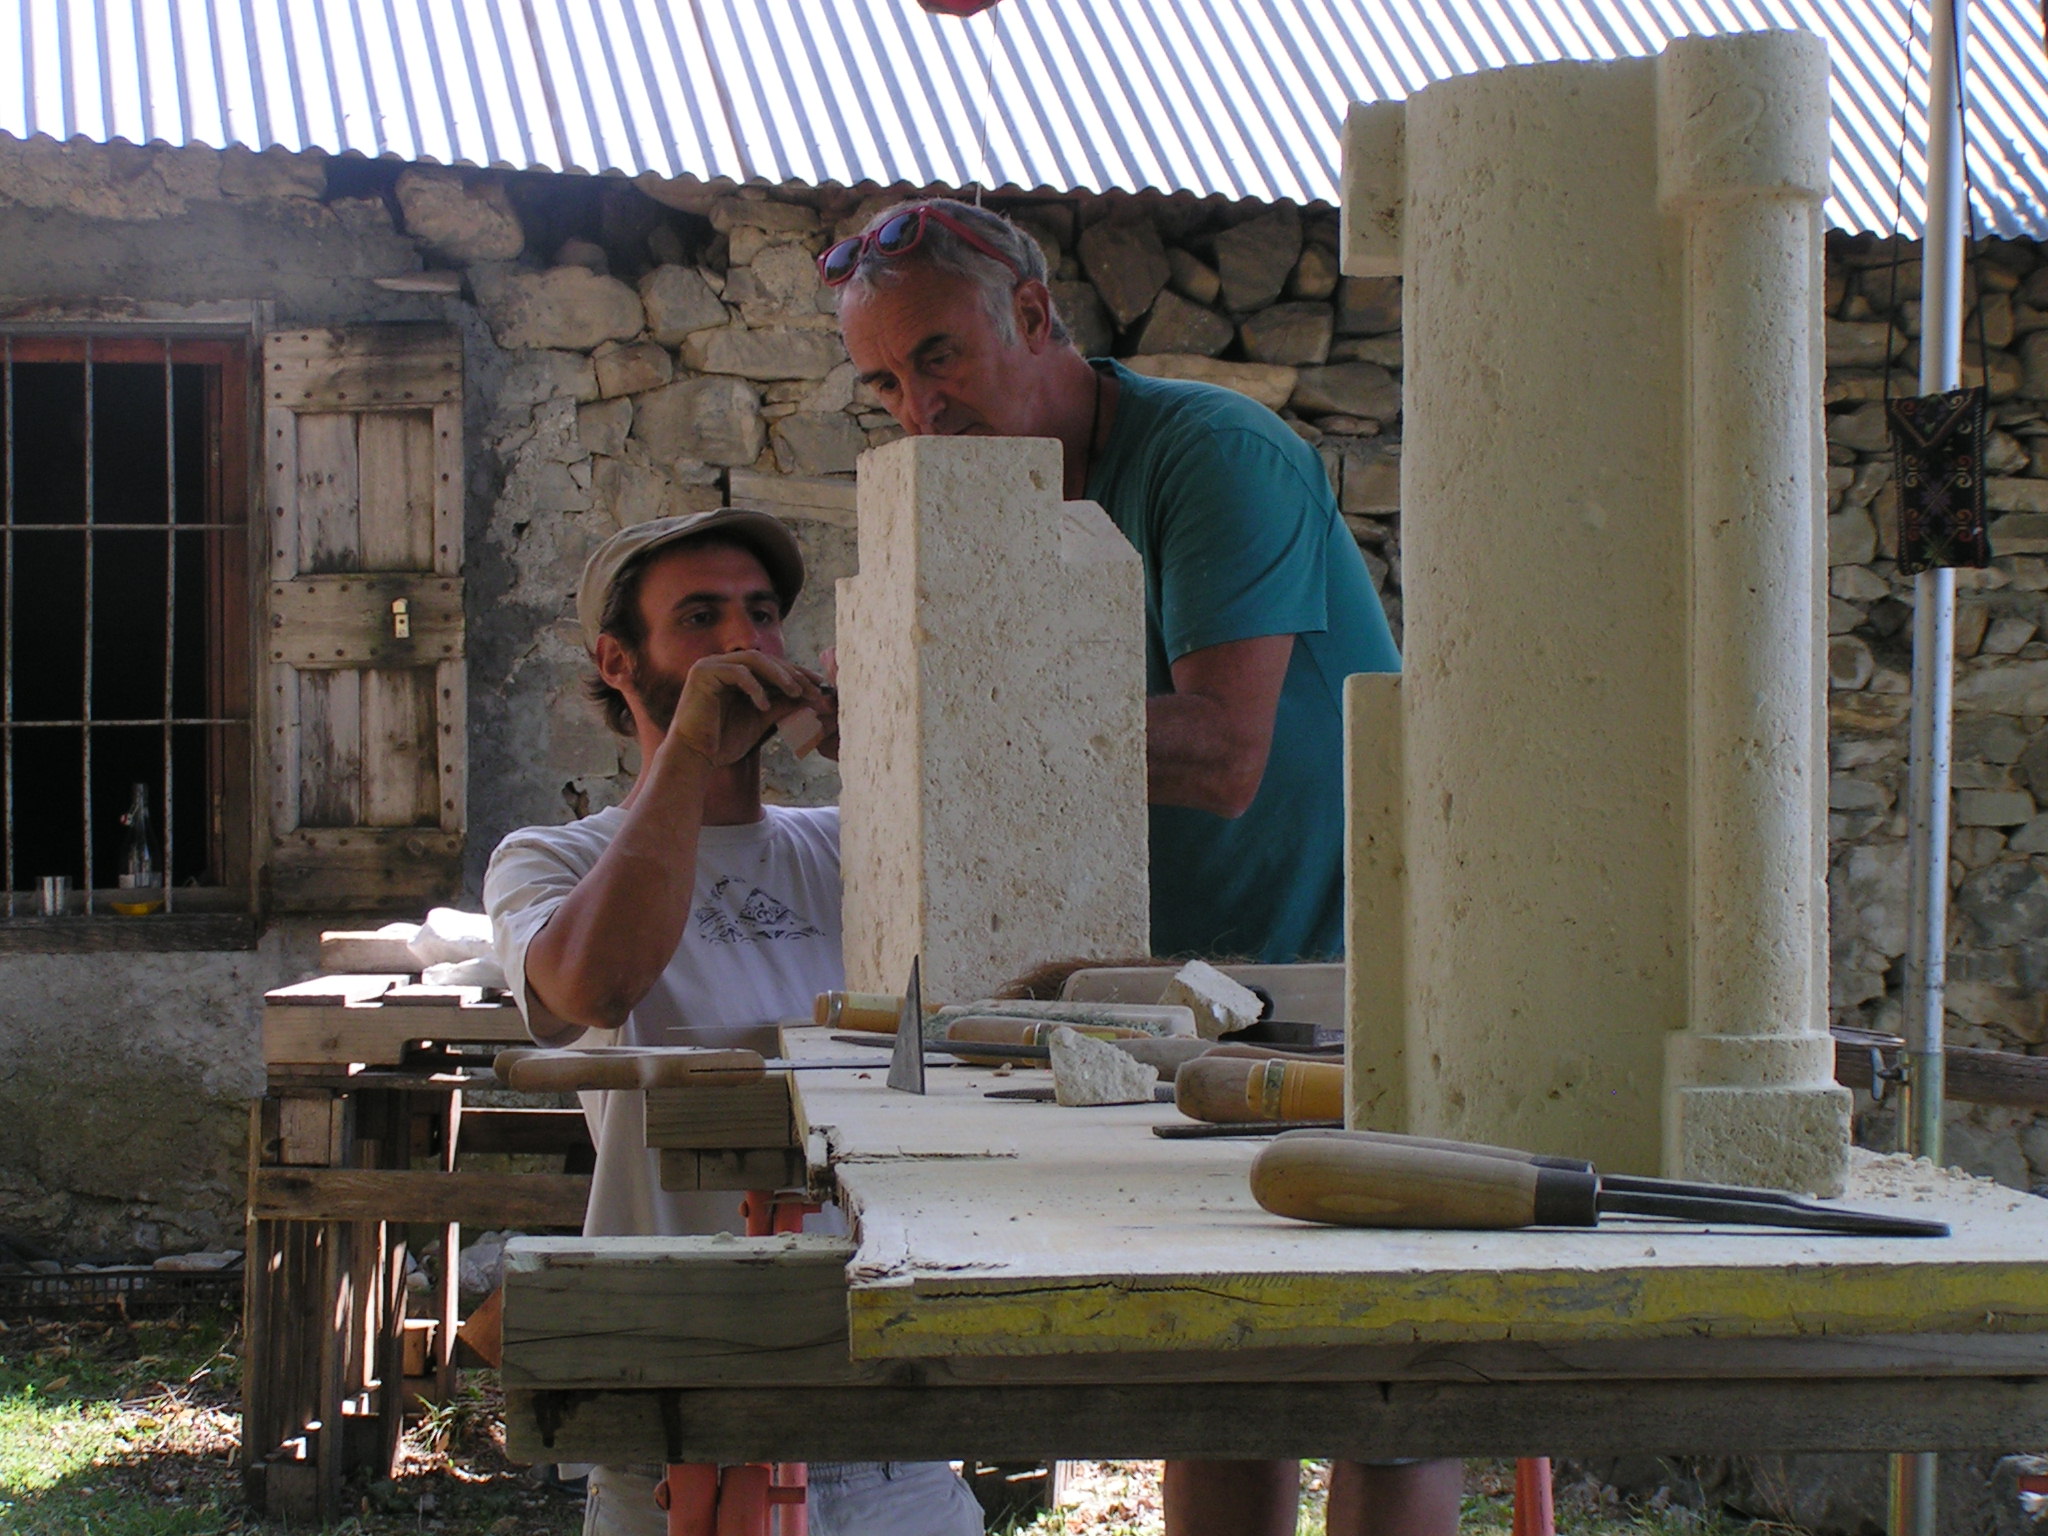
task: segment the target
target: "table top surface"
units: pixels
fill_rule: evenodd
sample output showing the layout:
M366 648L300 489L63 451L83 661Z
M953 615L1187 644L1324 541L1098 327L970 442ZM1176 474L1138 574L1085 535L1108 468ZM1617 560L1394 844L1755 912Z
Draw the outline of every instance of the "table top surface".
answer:
M1262 1140L1161 1140L1151 1127L1182 1119L1170 1104L1081 1108L985 1098L988 1089L1047 1084L1044 1072L932 1069L923 1098L889 1091L882 1068L796 1074L799 1131L822 1135L859 1244L849 1268L851 1348L855 1358L1002 1356L1330 1345L2035 1333L2048 1334L2048 1201L1911 1159L1856 1153L1844 1206L1948 1221L1948 1239L1865 1238L1610 1217L1597 1229L1465 1232L1342 1229L1289 1221L1256 1206L1247 1177ZM785 1052L796 1059L875 1054L833 1043L825 1031L785 1026Z

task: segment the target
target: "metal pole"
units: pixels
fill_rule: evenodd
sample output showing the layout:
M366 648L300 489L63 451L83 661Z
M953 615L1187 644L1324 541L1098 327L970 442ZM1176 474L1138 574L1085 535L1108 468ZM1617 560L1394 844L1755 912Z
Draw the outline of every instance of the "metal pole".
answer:
M1940 1163L1943 1154L1944 1012L1949 847L1954 571L1942 567L1916 575L1910 764L1909 915L1904 1027L1908 1093L1900 1128L1906 1150ZM1965 209L1959 89L1966 52L1967 0L1931 0L1930 22L1927 190L1923 258L1920 394L1954 390L1961 383ZM1906 1453L1892 1458L1890 1526L1893 1536L1935 1536L1938 1459L1931 1453Z
M1908 1066L1906 1149L1939 1162L1942 1155L1943 1057L1953 664L1954 571L1944 567L1915 576L1914 687L1910 750L1909 870L1910 894L1904 1028ZM1958 95L1968 0L1933 0L1930 21L1928 188L1923 260L1920 393L1931 394L1956 389L1961 380L1965 211Z

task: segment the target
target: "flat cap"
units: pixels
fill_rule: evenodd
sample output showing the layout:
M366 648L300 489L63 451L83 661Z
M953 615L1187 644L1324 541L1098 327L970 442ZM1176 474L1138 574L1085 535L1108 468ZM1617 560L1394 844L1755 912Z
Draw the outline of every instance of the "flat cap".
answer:
M625 528L602 543L586 561L577 593L577 612L586 647L595 653L606 603L621 573L631 564L673 543L716 532L749 548L762 563L786 614L802 589L806 577L801 550L794 536L780 520L764 512L733 508L721 508L688 515L655 519Z

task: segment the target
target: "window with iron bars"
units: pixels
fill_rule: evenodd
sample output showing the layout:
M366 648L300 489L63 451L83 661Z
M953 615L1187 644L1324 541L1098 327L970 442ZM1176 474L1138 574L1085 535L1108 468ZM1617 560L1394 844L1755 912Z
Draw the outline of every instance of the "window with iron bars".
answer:
M73 890L63 923L146 923L112 914L133 786L144 786L167 914L245 912L252 908L247 353L238 341L120 334L0 334L0 789L1 848L8 919L36 915L42 877L65 876Z

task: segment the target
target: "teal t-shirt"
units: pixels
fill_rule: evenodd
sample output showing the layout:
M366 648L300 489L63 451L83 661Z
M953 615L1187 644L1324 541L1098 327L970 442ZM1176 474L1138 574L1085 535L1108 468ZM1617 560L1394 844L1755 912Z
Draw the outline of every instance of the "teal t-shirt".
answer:
M1342 521L1319 456L1272 412L1241 395L1209 384L1151 379L1117 366L1121 390L1114 425L1092 468L1085 495L1101 504L1142 556L1146 589L1148 693L1172 692L1171 663L1190 652L1232 641L1282 634L1297 636L1278 705L1268 764L1253 804L1235 820L1191 808L1154 806L1149 814L1153 953L1248 957L1271 963L1335 958L1342 954L1343 780L1342 689L1350 673L1398 671L1400 658L1358 548Z

